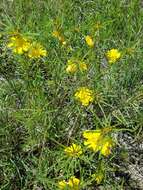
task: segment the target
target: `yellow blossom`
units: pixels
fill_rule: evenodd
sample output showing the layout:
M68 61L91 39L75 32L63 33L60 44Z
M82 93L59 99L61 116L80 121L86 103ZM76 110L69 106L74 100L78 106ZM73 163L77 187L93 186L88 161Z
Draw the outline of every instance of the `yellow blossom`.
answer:
M93 47L94 46L94 42L91 36L87 35L85 38L85 40L87 44L89 47Z
M86 71L88 68L86 63L80 61L79 64L79 70L82 71Z
M97 130L95 131L84 131L83 133L83 137L86 139L88 139L84 141L84 145L85 145L89 148L94 149L92 150L96 152L100 150L100 146L99 146L101 142L102 139L101 130Z
M107 156L111 154L111 150L114 144L112 139L111 138L107 138L106 140L105 138L100 151L102 155Z
M77 64L74 62L70 60L68 60L66 71L68 73L75 73L77 70Z
M69 64L66 69L67 74L68 73L72 73L76 72L77 68L77 65L73 63L74 64Z
M94 178L96 180L97 184L100 184L102 181L104 177L104 175L102 171L99 171L99 173L92 174L92 178Z
M73 143L72 145L66 148L64 149L66 150L64 150L67 155L71 157L79 157L82 153L82 149L80 145L77 145Z
M80 87L82 88L79 88L75 94L75 98L80 101L83 106L87 106L94 101L94 98L93 91L85 87Z
M79 190L79 188L80 180L77 178L73 176L73 177L70 178L68 182L68 184L71 190Z
M31 58L39 58L43 56L46 56L47 55L47 51L38 43L33 43L30 48L29 52L28 53L28 57Z
M64 179L63 181L61 181L58 183L59 189L65 189L67 187L67 183Z
M108 58L109 63L114 63L121 57L121 53L116 49L110 49L112 50L108 50L106 54L107 60Z
M95 179L96 179L97 184L100 184L103 178L103 176L101 175L97 175Z
M59 185L59 189L64 190L79 190L80 180L77 178L73 176L66 182L65 180L61 181L60 181L58 185Z
M12 48L13 52L19 54L23 54L23 53L28 51L30 47L30 43L29 43L28 39L27 39L20 34L16 34L18 35L13 35L10 39L9 44L8 42L7 47Z
M81 71L86 71L88 69L87 64L81 61L77 60L68 60L66 70L67 73L74 73L79 69Z
M101 154L105 156L109 156L107 155L111 154L111 148L112 148L114 144L112 139L110 137L109 138L105 132L104 134L104 130L96 130L94 131L85 131L83 132L83 136L86 140L84 141L84 145L85 145L89 148L93 150L95 152L101 151L100 152Z

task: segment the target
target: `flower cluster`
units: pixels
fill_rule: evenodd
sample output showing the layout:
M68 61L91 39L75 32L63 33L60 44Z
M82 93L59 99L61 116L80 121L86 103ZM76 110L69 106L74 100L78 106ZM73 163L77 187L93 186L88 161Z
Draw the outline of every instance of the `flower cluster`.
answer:
M107 135L105 135L104 130L97 130L93 131L85 131L83 132L83 136L86 140L84 142L84 146L85 144L88 148L92 149L95 153L96 152L100 151L101 154L105 156L109 156L107 155L111 154L111 149L114 145L114 143L112 139L112 138Z
M114 142L112 138L109 134L110 130L109 128L104 128L106 129L90 130L85 130L83 133L84 143L85 147L86 147L92 150L96 153L99 152L101 156L102 155L106 157L110 155L111 154L111 150L114 146ZM32 42L27 38L18 33L16 33L10 37L9 42L7 46L12 49L13 52L19 54L25 54L31 59L40 58L47 55L47 52L41 44L36 42ZM74 95L75 99L79 101L80 102L82 106L89 106L91 103L100 101L100 97L97 93L97 96L94 91L89 88L85 86L83 87L79 87L75 93ZM83 72L88 70L88 68L87 64L83 61L74 59L71 59L67 61L66 68L66 73L68 74L72 74L78 71ZM79 190L81 184L79 179L73 176L66 181L64 180L59 182L58 185L59 189L64 190ZM82 154L83 156L83 150L81 146L77 144L73 143L72 144L64 149L65 154L71 158L74 158L74 160L79 159ZM114 63L121 57L121 53L116 49L112 49L108 51L107 50L106 56L109 63ZM64 45L66 44L65 38L63 36L59 31L56 30L51 34L57 39ZM86 37L85 35L85 41L87 45L91 48L93 48L95 44L93 39L91 36L87 35ZM101 172L97 173L93 176L98 184L103 180L104 176L105 175ZM98 28L100 26L97 26L97 30Z
M86 63L82 61L74 60L68 60L66 70L67 73L74 73L78 70L80 70L82 73L82 71L86 71L88 68Z
M74 177L72 177L67 181L64 180L59 182L59 189L64 190L79 190L80 182L81 181L77 178L73 176Z
M85 130L83 133L84 141L84 145L93 150L95 153L100 151L100 154L106 157L110 155L111 153L111 149L113 148L114 144L114 142L112 138L109 134L112 130L112 128L110 127L106 127L106 128L99 130L101 129L95 130ZM64 180L59 182L59 188L64 190L65 189L74 190L78 190L79 188L79 179L75 178L76 177L71 177L67 182ZM79 158L83 152L81 146L76 144L72 143L72 145L68 147L67 146L64 150L67 155L68 156L74 158ZM98 168L99 171L92 175L93 180L95 180L97 184L100 184L101 182L104 178L104 171L102 168Z
M30 47L30 43L27 38L24 37L20 34L14 34L11 38L10 36L10 40L8 44L6 45L10 48L12 48L13 52L19 54L23 54L23 53L28 51Z
M91 149L95 152L101 151L100 152L101 154L105 156L109 156L111 154L111 150L114 145L114 143L112 139L108 134L109 131L105 132L106 128L102 130L87 131L89 130L87 130L83 132L83 137L87 140L84 140L84 145ZM82 153L82 149L80 145L77 145L73 143L71 146L65 148L65 153L70 157L79 157Z
M32 42L31 44L31 41L24 37L19 33L16 33L11 36L13 37L10 37L9 43L7 45L8 48L11 48L14 53L18 54L22 54L27 53L28 57L31 58L39 58L43 56L46 56L47 55L47 51L38 43L36 42Z

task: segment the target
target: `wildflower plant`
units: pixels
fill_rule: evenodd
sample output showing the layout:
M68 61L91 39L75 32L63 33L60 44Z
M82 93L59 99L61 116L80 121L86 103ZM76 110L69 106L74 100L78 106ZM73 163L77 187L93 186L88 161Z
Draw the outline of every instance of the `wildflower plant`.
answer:
M125 188L140 189L124 176L127 174L131 175L129 169L132 164L132 155L135 151L131 152L124 147L122 142L126 143L121 138L122 134L126 136L131 135L134 143L134 137L136 143L142 138L141 134L143 125L142 114L143 93L142 74L143 65L142 60L142 36L141 32L142 22L142 7L140 1L112 1L108 2L103 0L91 1L76 1L72 0L54 1L35 1L16 0L12 1L0 1L1 12L0 17L0 124L0 189L7 190L14 190L18 189L23 190L43 190L47 189L50 190L117 189L127 189ZM139 179L135 179L136 184L140 184Z
M67 64L66 71L68 74L72 74L78 72L78 71L83 72L88 70L88 67L86 63L82 61L78 60L68 60Z
M84 145L85 145L89 148L93 150L95 152L96 152L100 151L101 155L107 156L111 154L111 150L114 144L113 140L112 139L112 138L107 135L104 134L104 130L97 130L93 131L85 131L83 132L83 136L86 140L84 141Z

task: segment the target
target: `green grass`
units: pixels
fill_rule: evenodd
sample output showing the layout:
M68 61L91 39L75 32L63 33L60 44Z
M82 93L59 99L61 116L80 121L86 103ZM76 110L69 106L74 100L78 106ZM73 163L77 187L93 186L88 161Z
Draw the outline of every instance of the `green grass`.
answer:
M127 161L128 159L123 160L122 155L118 151L118 141L110 156L106 158L85 148L83 144L82 131L89 129L93 130L108 127L113 127L113 134L118 134L118 131L130 131L134 138L141 137L143 122L142 116L143 96L143 36L142 32L143 14L142 0L124 0L120 1L116 0L88 0L15 0L11 1L5 0L0 0L0 31L2 35L0 39L0 122L0 190L58 190L58 182L63 179L68 180L71 176L75 176L81 180L81 189L86 190L98 189L102 186L105 190L109 188L115 190L127 189L132 189L123 176L117 181L113 177L116 170L121 170L115 167L116 157L123 162ZM7 47L7 43L11 32L18 30L25 36L32 40L40 42L46 49L48 53L47 57L36 60L31 60L23 55L15 55ZM74 94L80 86L87 86L96 92L96 100L90 106L84 107L74 98ZM87 72L71 74L66 74L66 63L71 57L79 60L83 60L87 63L89 68ZM69 158L65 155L64 148L74 142L82 146L84 153L80 158L76 159ZM105 58L106 51L116 47L122 54L121 59L114 64L110 65ZM52 36L52 32L57 28L62 33L68 45L63 46ZM102 182L99 186L95 180L91 180L91 174L103 170L105 175ZM91 35L95 43L95 48L89 48L85 42L84 36ZM96 29L96 23L101 23L101 28ZM132 52L128 52L128 48L132 48Z

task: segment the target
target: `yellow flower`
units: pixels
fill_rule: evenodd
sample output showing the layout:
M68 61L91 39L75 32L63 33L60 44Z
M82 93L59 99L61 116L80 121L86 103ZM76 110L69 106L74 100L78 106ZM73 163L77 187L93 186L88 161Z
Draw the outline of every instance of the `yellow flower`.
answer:
M37 43L33 43L30 48L29 52L28 53L28 57L31 58L40 58L42 56L46 56L47 55L47 51L39 44Z
M70 178L68 182L68 184L71 190L79 190L79 188L80 180L77 178L73 176L73 177Z
M67 190L79 190L80 180L77 178L73 176L66 182L65 180L59 182L59 189L64 190L64 189Z
M99 171L99 173L92 174L92 178L94 178L96 180L97 184L100 184L102 181L104 177L104 175L102 171Z
M101 175L97 175L95 179L96 179L97 184L100 184L103 178L103 176Z
M64 179L63 181L61 181L58 183L59 189L65 189L67 187L67 183Z
M70 60L68 60L66 71L68 73L75 73L77 70L77 64L74 62Z
M82 62L83 61L73 60L68 60L67 65L66 72L69 73L74 73L79 69L81 71L86 71L88 69L86 63Z
M94 131L84 131L83 133L83 137L88 140L84 141L84 145L85 145L89 148L94 149L92 150L96 152L100 150L100 146L99 146L101 143L102 137L101 130L98 130Z
M73 143L72 145L66 148L64 149L66 150L64 150L67 155L71 157L78 157L82 154L82 150L80 145L77 145Z
M112 50L108 50L106 54L107 60L108 58L109 63L114 63L121 57L121 53L116 49L110 49Z
M103 143L100 151L102 155L107 156L111 154L111 148L112 148L114 144L111 138L108 138L104 140L104 143Z
M87 64L83 62L79 62L79 70L82 71L86 71L88 69Z
M87 44L89 47L93 47L94 46L94 42L91 36L87 35L85 38L85 40Z
M111 154L111 148L112 148L114 144L112 139L110 137L106 137L106 133L104 133L104 130L96 130L94 131L85 131L83 132L83 136L86 140L84 141L84 145L85 145L89 148L93 150L95 152L101 151L100 152L101 154L105 156L109 156L107 155Z
M19 54L23 54L23 53L28 51L30 47L30 42L29 44L28 38L27 40L24 36L23 38L21 34L18 34L13 36L10 38L9 44L8 42L7 47L12 48L13 52Z
M75 98L80 101L83 106L88 106L92 101L93 103L94 98L93 91L85 87L80 87L82 88L79 88L75 94Z

